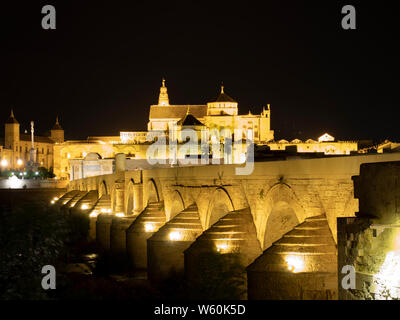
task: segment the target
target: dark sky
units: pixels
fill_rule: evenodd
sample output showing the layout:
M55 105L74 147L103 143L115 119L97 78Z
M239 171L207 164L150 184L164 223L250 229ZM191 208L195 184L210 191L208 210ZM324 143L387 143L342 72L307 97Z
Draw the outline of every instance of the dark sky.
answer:
M209 3L202 1L164 2L72 1L30 1L1 5L0 90L1 122L7 120L11 106L23 129L28 128L29 120L35 120L38 132L43 133L52 126L57 113L69 139L85 138L90 135L118 135L120 130L145 130L148 119L149 106L157 102L161 78L166 77L171 104L205 104L217 96L221 82L225 84L225 91L239 102L240 113L260 113L263 105L271 104L272 112L271 124L276 133L276 138L315 138L326 131L341 139L399 139L397 111L399 86L398 62L399 54L398 15L393 2L381 1L362 2L329 0L321 1L280 0L253 2L246 1ZM41 7L46 4L55 5L57 12L57 30L43 30L41 26ZM341 8L346 4L353 4L357 11L357 30L342 30L341 25Z

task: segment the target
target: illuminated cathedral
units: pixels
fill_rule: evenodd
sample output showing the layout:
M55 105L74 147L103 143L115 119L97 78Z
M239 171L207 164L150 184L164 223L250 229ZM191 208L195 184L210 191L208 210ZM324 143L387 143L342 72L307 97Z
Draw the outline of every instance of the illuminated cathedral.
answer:
M89 137L85 140L64 141L64 132L58 120L50 131L50 135L45 137L25 134L20 134L20 126L12 111L10 116L5 125L5 136L4 141L0 147L0 154L2 169L23 170L30 159L30 149L34 150L36 165L48 168L53 168L55 174L58 179L70 180L93 175L113 173L115 154L124 153L130 164L128 169L150 169L147 160L149 147L161 137L165 137L167 141L176 140L179 146L183 145L188 138L183 134L189 130L196 133L198 140L205 141L210 144L228 139L237 140L242 140L237 149L237 156L232 155L229 159L223 156L223 149L219 157L224 159L223 163L242 163L246 157L246 141L252 141L255 145L268 146L270 150L284 150L290 146L296 146L298 153L320 153L336 155L347 155L358 150L357 142L351 141L337 141L327 133L316 140L301 141L297 139L290 141L282 140L274 141L274 131L270 128L271 109L269 104L262 108L262 112L257 115L250 113L240 116L238 102L227 94L223 85L216 99L203 105L181 105L171 104L164 78L161 85L157 104L150 106L147 131L121 132L119 136ZM167 148L165 153L158 154L159 158L171 159ZM198 150L198 156L202 151Z

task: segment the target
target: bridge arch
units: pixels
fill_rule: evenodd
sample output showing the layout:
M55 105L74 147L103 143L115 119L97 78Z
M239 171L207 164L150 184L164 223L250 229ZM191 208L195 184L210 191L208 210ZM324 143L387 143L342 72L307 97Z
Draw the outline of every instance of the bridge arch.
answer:
M210 199L207 212L205 227L206 230L229 212L234 210L234 206L231 198L228 193L226 189L219 187L213 193Z
M261 225L260 236L263 251L269 247L276 241L280 239L285 234L304 221L305 217L305 213L297 198L297 197L291 187L286 184L281 183L271 187L266 196L266 199L262 205L264 213L261 217Z

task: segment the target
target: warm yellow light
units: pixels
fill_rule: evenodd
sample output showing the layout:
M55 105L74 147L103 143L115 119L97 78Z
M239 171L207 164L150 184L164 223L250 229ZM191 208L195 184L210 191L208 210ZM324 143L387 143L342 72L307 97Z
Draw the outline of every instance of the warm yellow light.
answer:
M8 178L8 187L12 189L21 188L22 188L23 181L15 176L16 175L12 175L12 176Z
M172 241L178 241L182 239L182 234L180 232L176 231L172 231L171 233L170 231L169 238Z
M64 205L69 201L64 201L63 203Z
M55 200L51 200L51 204L54 204L55 202Z
M6 159L2 159L4 160L1 160L1 166L4 167L8 166L8 161Z
M97 217L98 216L98 212L96 211L94 211L90 213L89 217Z
M103 208L99 211L101 211L101 213L106 213L107 211L107 209Z
M124 213L116 213L115 216L118 217L124 217Z
M376 288L375 291L375 299L380 300L392 299L396 299L400 298L398 289L400 286L400 272L399 274L400 266L400 254L399 249L395 251L391 251L387 253L385 260L380 269L378 273L374 276L373 281Z
M226 252L229 248L229 245L226 243L218 243L220 244L216 244L217 251L221 253L222 253Z
M303 258L299 255L287 255L285 259L286 262L288 267L288 270L293 272L295 273L303 271L305 266Z
M111 208L107 209L106 213L107 212L108 213L112 213L112 209Z
M54 197L53 199L54 201L58 201L60 199L58 197Z
M325 134L318 138L318 142L332 142L336 139L327 133L325 133Z
M87 153L85 152L83 152L83 157L86 157Z
M145 226L145 231L148 232L153 232L155 229L155 227L153 223L146 223Z
M23 161L20 159L17 160L17 165L19 166L23 165Z
M83 210L87 210L89 208L87 204L82 204L81 209Z
M68 153L67 156L68 160L71 156L70 153Z

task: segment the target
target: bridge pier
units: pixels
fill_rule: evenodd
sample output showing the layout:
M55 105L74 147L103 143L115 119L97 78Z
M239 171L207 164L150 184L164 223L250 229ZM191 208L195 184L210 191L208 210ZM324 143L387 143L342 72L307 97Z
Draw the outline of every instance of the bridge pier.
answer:
M269 248L247 268L248 288L248 298L259 300L278 300L282 299L295 300L328 300L337 299L338 294L337 281L337 249L325 215L309 218L286 234Z
M103 249L107 251L110 250L110 232L112 220L114 216L110 214L101 214L97 216L96 225L96 240Z
M198 212L197 206L193 204L179 213L171 220L164 225L160 230L147 240L148 256L148 277L151 282L155 283L166 279L173 274L183 273L184 269L184 252L195 240L203 231Z
M97 227L96 229L98 215L101 213L110 213L112 212L111 207L111 198L108 194L103 194L97 201L94 206L92 210L89 211L90 224L89 235L89 239L94 240L98 239L97 238Z
M143 204L143 184L134 184L133 187L134 196L133 209L134 214L136 215L140 214L143 210L144 209Z
M189 286L195 289L201 287L208 282L214 282L207 284L213 286L213 291L222 293L224 285L231 286L233 282L229 279L224 278L223 274L228 270L232 270L236 273L231 276L236 279L240 277L242 281L240 285L234 285L236 292L234 298L246 298L246 278L245 268L257 257L262 253L261 247L256 234L256 230L251 213L249 208L228 213L196 239L196 240L184 253L185 277ZM232 296L214 297L228 299ZM228 291L222 294L230 294Z
M76 196L79 192L78 190L71 190L63 195L59 200L55 202L54 206L60 210L61 210L61 208L69 202L72 198Z
M124 197L125 193L124 186L124 180L122 179L115 181L115 198L114 200L112 210L113 208L113 212L120 213L124 213Z
M89 215L96 203L98 199L98 190L91 190L78 201L75 203L74 207L70 208L71 217L77 224L82 230L82 235L88 238L94 240L95 238L91 232L91 223L92 217L91 219Z
M157 232L162 225L164 225L166 220L163 202L154 202L149 204L129 227L126 231L126 248L130 262L135 269L147 269L147 241L153 234Z
M122 256L126 255L126 231L136 218L136 216L128 216L124 217L113 217L111 222L110 231L110 249L111 253L115 255Z
M61 206L60 210L66 214L70 214L71 213L71 209L74 208L74 207L79 200L84 197L87 193L86 191L77 191L77 193L68 200L64 201L62 206Z

